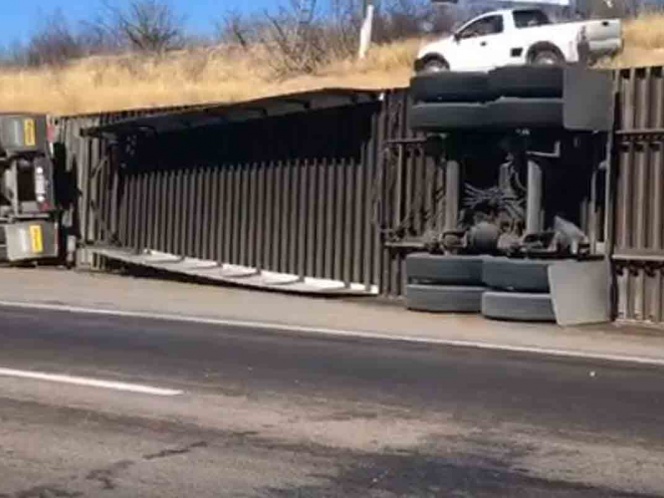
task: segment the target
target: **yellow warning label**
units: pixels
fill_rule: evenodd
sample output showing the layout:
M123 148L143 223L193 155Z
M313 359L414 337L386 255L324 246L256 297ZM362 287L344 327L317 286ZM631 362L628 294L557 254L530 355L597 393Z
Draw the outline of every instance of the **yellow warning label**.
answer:
M37 225L30 225L30 235L33 254L34 253L38 254L43 253L44 248L43 247L43 237L42 230L41 226Z
M36 136L35 123L34 119L24 119L24 132L25 146L30 147L34 147L36 144Z

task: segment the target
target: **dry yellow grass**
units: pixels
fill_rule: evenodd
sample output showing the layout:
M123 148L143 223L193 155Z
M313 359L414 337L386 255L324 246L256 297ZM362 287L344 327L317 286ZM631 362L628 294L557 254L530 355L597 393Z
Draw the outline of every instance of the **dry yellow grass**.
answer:
M633 21L625 23L623 32L624 40L624 48L621 54L604 64L613 67L635 67L664 65L664 12L653 12Z
M338 60L320 68L315 74L276 79L267 61L268 53L259 47L248 51L226 47L172 54L162 59L133 56L88 58L60 68L29 70L5 70L0 72L0 111L42 112L59 115L214 102L234 102L283 93L329 87L380 89L407 85L416 52L421 42L416 39L404 42L374 47L365 61ZM626 24L624 29L625 45L623 53L601 65L614 67L664 65L664 13L654 13Z
M266 60L267 54L259 48L249 52L226 47L173 54L161 59L141 56L101 57L85 59L60 68L25 70L6 70L0 73L0 111L42 112L61 115L136 108L219 102L233 102L282 93L328 87L344 87L378 89L407 85L414 57L419 45L418 40L375 47L365 61L339 60L320 68L315 74L276 79Z

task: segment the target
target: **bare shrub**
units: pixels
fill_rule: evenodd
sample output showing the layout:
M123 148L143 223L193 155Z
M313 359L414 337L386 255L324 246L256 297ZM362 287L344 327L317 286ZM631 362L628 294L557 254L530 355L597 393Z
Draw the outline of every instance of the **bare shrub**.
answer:
M86 55L87 51L85 45L72 30L60 11L56 11L44 20L43 24L30 39L24 53L24 62L30 66L53 65L61 65L69 61Z
M131 0L126 8L117 7L107 1L105 5L105 12L102 17L91 23L91 28L105 43L137 51L158 54L162 54L170 50L183 48L185 38L183 18L178 17L171 5L165 0Z

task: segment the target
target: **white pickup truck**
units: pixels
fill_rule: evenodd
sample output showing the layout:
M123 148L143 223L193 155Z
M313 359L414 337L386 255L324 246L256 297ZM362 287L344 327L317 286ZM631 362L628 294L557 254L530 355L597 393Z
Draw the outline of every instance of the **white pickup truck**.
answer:
M617 52L622 48L622 28L620 20L593 20L578 22L553 23L544 11L530 8L493 11L477 17L464 24L450 36L426 45L420 50L415 65L416 72L457 71L485 71L505 65L541 64L558 64L584 62Z

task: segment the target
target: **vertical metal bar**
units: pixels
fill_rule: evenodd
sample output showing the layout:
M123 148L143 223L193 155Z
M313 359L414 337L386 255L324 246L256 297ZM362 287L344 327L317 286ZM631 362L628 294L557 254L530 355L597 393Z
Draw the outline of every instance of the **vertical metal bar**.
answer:
M543 185L543 175L541 166L534 160L528 160L527 187L526 232L530 234L541 232L542 193Z
M620 240L617 241L620 248L631 248L631 244L632 238L630 234L630 227L632 216L631 210L632 198L632 191L634 160L634 144L631 140L628 144L628 150L624 156L624 160L621 165L619 192L619 209L620 217L619 232Z
M286 160L280 164L281 176L281 186L280 193L281 197L280 208L280 232L278 266L278 271L283 272L287 272L288 261L289 257L290 243L292 237L291 228L289 222L289 217L291 194L291 177L290 173L291 165L289 160Z
M266 206L265 229L263 260L262 268L272 268L272 255L274 251L273 239L275 219L275 196L276 182L275 165L272 161L266 164Z
M214 165L211 169L210 179L210 200L209 231L207 255L208 259L218 262L219 248L219 236L221 211L220 178L220 169L219 165Z
M242 194L241 188L242 172L242 164L236 164L233 170L232 181L233 203L233 208L231 216L233 230L232 231L232 261L236 264L242 264L241 255L240 236L241 238Z
M335 181L336 171L339 166L334 157L328 164L327 170L325 173L325 179L327 183L325 223L325 241L324 248L325 270L324 272L325 278L334 279L334 272L335 220L335 193L336 183Z
M205 207L205 175L206 171L203 167L198 167L194 170L195 176L195 188L193 192L195 205L194 220L194 232L192 238L192 242L193 246L192 251L192 255L197 258L202 258L203 234L207 228L203 223L203 219Z
M257 235L258 213L258 163L251 163L249 166L249 180L248 199L249 207L248 214L248 228L247 226L248 238L247 265L255 268L257 264L257 246L259 242Z
M307 242L308 238L307 223L308 217L313 216L310 210L311 206L309 202L309 163L304 159L302 162L298 162L298 178L297 189L299 194L298 203L297 221L298 225L297 258L297 266L296 273L302 279L306 276L307 272L308 257Z
M228 233L226 220L227 212L227 190L226 186L227 178L227 164L220 164L218 170L219 206L218 210L217 245L217 250L216 257L217 263L221 264L230 261L226 258L227 254L226 250L227 238L227 233Z
M330 202L327 195L328 171L330 167L327 159L323 158L318 163L317 181L318 189L317 201L316 242L316 253L315 257L316 265L316 276L321 278L326 276L326 268L325 264L326 252L326 244L327 240L326 233L326 211Z
M166 196L164 200L166 215L166 223L163 241L164 250L169 253L176 253L174 238L174 236L177 226L176 219L178 207L177 196L177 171L173 170L168 171Z
M156 176L154 171L149 171L147 175L148 190L147 207L145 219L145 228L146 236L145 243L146 247L152 249L154 245L155 225L155 218L154 220L155 210Z
M224 190L224 215L223 260L228 263L237 263L232 259L233 237L233 174L234 166L231 164L226 164L223 170Z
M664 307L662 287L663 283L663 279L662 276L664 271L662 268L658 268L655 273L655 278L654 317L654 321L659 324L663 321L663 313Z
M354 262L351 280L356 283L361 283L368 284L364 280L364 267L365 263L364 258L366 240L365 233L367 229L367 221L370 216L370 210L365 210L365 200L367 193L365 178L367 168L368 154L368 147L369 137L363 136L362 138L361 153L359 163L355 164L353 173L354 177L353 190L354 188L353 219L353 247L352 258ZM362 117L363 129L368 125L367 120L370 119L364 111Z
M300 269L300 260L304 259L304 255L300 250L300 212L303 208L301 201L302 186L301 175L301 163L299 158L291 159L291 184L290 223L289 261L287 272L293 274L298 274Z
M368 250L367 269L370 275L371 282L379 285L381 294L386 294L386 290L389 280L384 278L383 265L383 236L381 232L384 222L382 213L384 205L390 202L385 184L386 169L385 160L383 156L385 143L384 139L388 109L391 101L395 96L388 92L380 105L380 110L376 112L373 123L371 159L369 173L369 180L373 186L373 193L380 202L380 212L377 208L373 215L374 226L368 231L372 239L367 246Z
M333 213L334 227L332 232L334 241L332 258L333 262L332 275L332 279L341 281L344 280L343 266L346 260L344 249L345 207L345 186L345 179L348 162L344 159L341 159L336 168L335 181L335 210Z
M176 192L174 205L175 209L175 220L173 233L171 234L172 240L173 252L178 255L184 255L184 237L183 237L185 221L185 198L183 193L185 184L185 174L182 169L178 169L176 173L175 184L175 192Z
M642 145L636 166L637 180L637 192L634 198L634 209L635 223L631 224L636 231L636 247L642 249L646 248L648 219L651 215L651 200L647 195L649 179L648 164L649 144L640 144Z
M633 290L633 285L632 281L633 277L632 272L632 268L628 265L625 271L625 282L624 286L625 302L625 318L632 321L635 317L634 306L635 308L635 302Z
M211 189L212 185L211 178L212 171L209 166L204 168L201 175L202 181L202 187L200 204L201 206L201 227L199 237L198 236L199 244L198 252L200 258L207 260L211 259L211 255L209 253L209 241L210 243L212 229L210 221L211 215L211 196Z
M459 214L460 176L460 166L458 162L454 160L448 160L445 166L445 187L446 191L445 200L445 230L455 230L457 226Z
M281 244L281 206L283 195L283 180L282 182L283 167L281 161L272 163L273 177L272 204L271 229L271 239L269 249L269 259L268 268L275 271L279 271L279 256Z
M342 226L342 233L344 234L343 267L342 279L348 287L353 281L354 273L354 269L357 265L357 261L355 258L354 247L355 243L359 241L356 237L355 229L358 219L354 210L357 195L356 184L356 175L357 165L353 156L346 165L345 182L343 188L345 195L345 206L344 222ZM355 133L358 133L356 128Z
M251 168L251 163L246 163L240 166L240 207L239 211L240 223L239 240L240 244L239 249L239 260L244 267L249 265L248 251L249 241L249 223L250 207L252 200L249 196L249 187Z
M663 222L662 218L664 207L664 202L662 189L664 188L663 180L664 174L664 163L663 159L664 151L664 143L660 142L654 145L655 149L654 154L655 155L653 169L654 180L652 183L652 190L650 194L653 200L653 213L651 227L652 235L651 237L653 250L663 250L662 241Z
M257 212L256 257L256 261L255 265L258 270L262 269L265 259L265 249L267 241L266 232L267 219L269 206L266 201L267 189L266 181L267 167L263 160L258 166L257 204Z
M314 159L307 165L309 180L307 230L307 259L306 273L311 276L318 276L318 270L317 253L318 241L317 237L318 233L318 212L320 203L320 199L318 195L319 189L318 181L319 175L319 168L317 160Z

